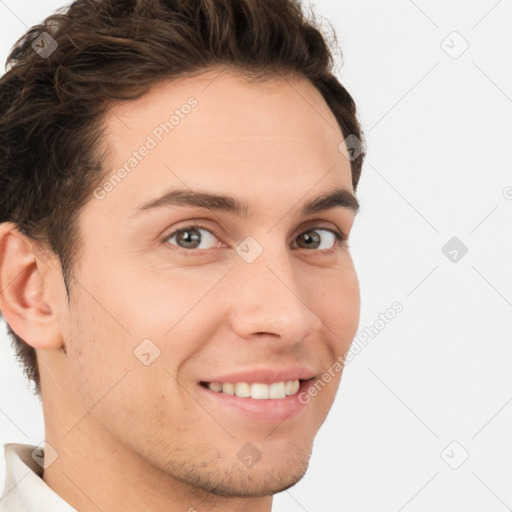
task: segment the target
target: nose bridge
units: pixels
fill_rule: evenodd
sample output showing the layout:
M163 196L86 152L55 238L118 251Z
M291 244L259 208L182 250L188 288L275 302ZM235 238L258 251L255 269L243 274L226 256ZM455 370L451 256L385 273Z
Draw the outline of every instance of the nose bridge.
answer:
M266 333L276 335L289 342L297 342L302 340L310 334L318 330L322 322L313 309L313 305L307 304L307 297L302 297L304 290L301 286L294 271L292 260L285 246L284 248L265 249L256 259L249 263L242 257L236 262L235 267L231 273L231 285L233 289L233 301L231 315L232 328L236 331L239 336L246 338L254 334Z

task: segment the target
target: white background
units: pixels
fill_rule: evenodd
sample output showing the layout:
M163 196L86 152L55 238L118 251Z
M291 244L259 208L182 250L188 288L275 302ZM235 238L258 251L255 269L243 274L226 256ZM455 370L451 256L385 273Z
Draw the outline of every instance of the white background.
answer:
M346 368L335 404L317 438L308 473L298 485L275 497L274 510L283 512L372 511L503 511L512 505L512 244L512 174L512 0L445 1L405 0L306 0L335 27L344 59L338 75L357 102L369 152L357 193L363 207L352 232L351 249L361 283L362 303L360 331L372 325L395 301L400 301L405 309L379 332ZM0 442L39 443L45 438L39 401L31 395L14 359L4 331L0 338ZM0 0L0 59L4 62L10 47L26 29L64 4L60 1ZM468 247L468 253L454 263L444 255L441 249L454 235ZM4 460L1 452L0 481L4 479ZM470 457L457 469L450 468L459 464L466 452Z

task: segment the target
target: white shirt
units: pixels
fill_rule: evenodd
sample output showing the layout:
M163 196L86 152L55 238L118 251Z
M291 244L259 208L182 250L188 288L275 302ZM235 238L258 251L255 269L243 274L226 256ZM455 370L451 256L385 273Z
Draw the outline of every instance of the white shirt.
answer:
M31 454L38 447L29 444L7 443L5 447L6 471L5 485L2 497L0 499L0 512L78 512L46 484L42 478L43 468L32 458Z

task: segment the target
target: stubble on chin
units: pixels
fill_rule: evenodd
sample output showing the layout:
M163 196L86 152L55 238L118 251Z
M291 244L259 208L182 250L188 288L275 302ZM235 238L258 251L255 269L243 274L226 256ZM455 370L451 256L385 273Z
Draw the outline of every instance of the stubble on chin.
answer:
M207 461L205 460L198 464L188 462L178 465L175 461L169 464L167 471L175 478L181 482L198 490L221 497L242 498L257 498L276 494L292 487L303 478L307 470L311 453L298 448L287 460L271 461L263 454L261 459L251 467L245 465L237 459L228 461L226 456L219 455L218 459Z

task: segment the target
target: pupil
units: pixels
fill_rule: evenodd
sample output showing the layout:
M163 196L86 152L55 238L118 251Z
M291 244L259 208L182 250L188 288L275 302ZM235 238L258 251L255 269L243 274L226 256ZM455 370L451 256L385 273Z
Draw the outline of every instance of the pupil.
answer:
M188 230L183 230L181 235L178 236L180 242L184 242L186 244L191 244L193 245L196 241L198 245L200 241L200 236L197 231L198 230L194 230L186 229Z
M309 246L316 243L320 243L320 236L316 233L312 232L314 233L314 236L309 235L308 233L304 233L303 236L305 243Z

